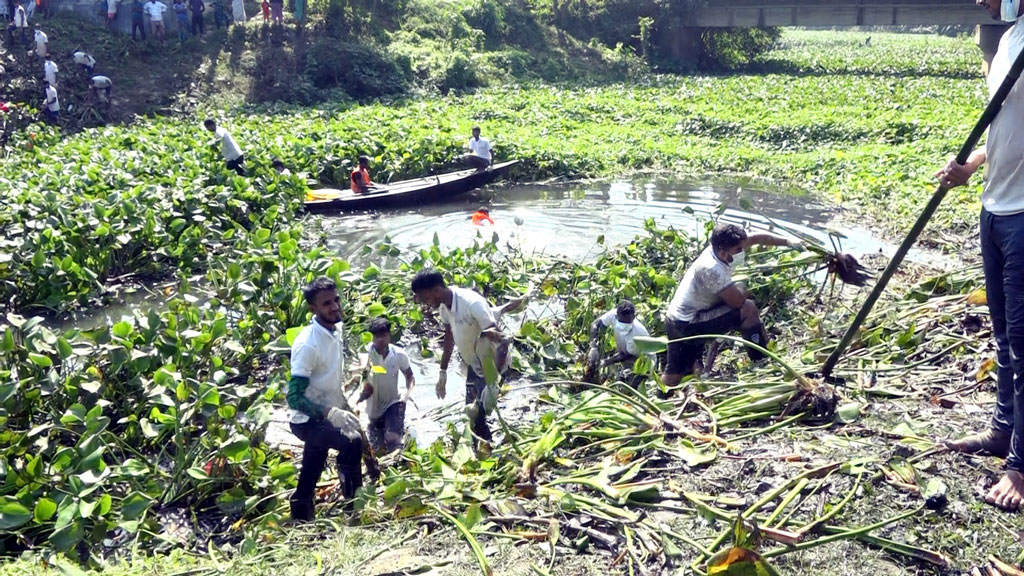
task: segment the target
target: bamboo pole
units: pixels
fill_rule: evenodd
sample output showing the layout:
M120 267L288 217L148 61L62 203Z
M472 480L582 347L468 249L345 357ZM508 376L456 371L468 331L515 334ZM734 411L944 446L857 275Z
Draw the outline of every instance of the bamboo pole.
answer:
M829 356L822 368L821 374L825 378L829 377L842 355L850 344L897 269L926 226L949 190L941 183L937 188L908 234L895 253L873 289L839 343ZM996 116L1007 96L1024 69L1024 51L1015 60L1002 83L988 104L956 156L957 163L963 165L967 160L979 140Z

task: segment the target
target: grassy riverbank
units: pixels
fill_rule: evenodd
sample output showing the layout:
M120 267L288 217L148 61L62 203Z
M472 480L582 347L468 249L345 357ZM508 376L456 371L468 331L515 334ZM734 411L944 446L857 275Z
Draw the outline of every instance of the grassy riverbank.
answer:
M350 160L360 152L376 156L378 181L453 167L471 123L480 123L503 155L523 159L519 179L606 177L637 170L750 175L808 190L896 235L931 190L931 174L955 148L984 102L975 49L967 39L871 34L788 32L782 47L759 61L759 72L726 76L649 78L627 85L495 87L467 96L320 109L277 108L216 112L247 150L254 177L242 180L223 170L196 118L154 119L64 137L44 127L20 135L2 168L2 303L12 315L0 322L0 467L8 480L0 504L0 541L8 554L42 546L97 566L104 542L140 553L134 566L113 566L113 573L360 573L380 551L383 537L409 543L426 565L447 562L455 575L506 566L510 573L577 573L684 568L702 558L739 512L782 530L817 525L839 531L914 512L858 543L851 534L809 551L788 551L766 540L780 567L789 573L924 573L977 566L992 552L1011 562L1019 551L1002 526L1006 517L978 503L974 485L991 474L992 461L922 456L933 440L985 421L990 381L977 367L992 354L982 308L967 298L978 279L947 276L911 291L922 270L900 278L842 367L848 382L837 417L808 403L821 393L778 364L751 367L736 350L724 353L720 372L699 387L703 403L620 387L583 393L554 382L578 378L577 356L589 322L618 295L635 297L640 315L656 327L676 279L705 239L653 228L628 248L609 251L595 267L507 256L490 242L465 251L408 253L404 270L355 269L319 248L294 212L307 186L302 177L279 178L268 170L274 156L328 185L342 182ZM406 344L428 348L421 311L410 301L406 284L413 269L432 264L500 299L536 286L566 309L565 319L531 321L517 334L518 368L549 383L538 401L539 422L519 423L491 458L477 459L454 434L437 446L407 451L353 518L339 517L302 530L283 529L282 495L295 483L292 459L263 441L268 411L282 400L281 336L305 319L297 287L316 271L340 280L349 326L384 313L409 335ZM818 365L862 293L821 301L808 283L777 275L771 287L755 284L784 358L799 374ZM169 293L189 294L198 274L209 301L175 297L164 312L138 311L135 320L92 331L57 334L25 316L89 303L114 281L178 278ZM951 194L930 232L931 240L968 235L976 208L976 187ZM167 511L186 510L205 531L165 543ZM915 511L930 480L947 482L950 505L935 512ZM41 573L40 555L4 566L5 572ZM793 478L830 462L838 467L802 484ZM188 546L200 557L140 555ZM764 498L782 486L794 499ZM826 534L808 527L805 545Z

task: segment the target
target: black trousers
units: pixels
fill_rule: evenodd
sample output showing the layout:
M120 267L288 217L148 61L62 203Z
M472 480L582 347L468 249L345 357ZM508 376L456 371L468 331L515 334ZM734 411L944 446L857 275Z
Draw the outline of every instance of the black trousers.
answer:
M200 34L200 35L204 33L203 13L193 13L191 20L191 31L192 35Z
M143 19L139 18L133 18L131 24L131 31L132 39L135 40L136 38L136 29L140 32L142 40L146 40L146 33Z
M471 367L467 367L467 372L465 401L466 405L476 404L478 409L476 412L476 417L470 420L470 428L474 435L488 442L492 442L492 434L486 420L486 415L483 404L482 397L483 390L486 388L486 382L484 378L476 374Z
M244 166L244 154L233 160L227 161L226 165L228 169L233 170L240 176L247 176L247 172Z
M327 461L329 450L333 449L337 451L336 464L340 479L343 496L347 499L351 498L362 484L362 438L358 435L345 435L326 420L289 425L294 435L304 442L302 461L297 488L290 499L297 503L312 503L315 489Z

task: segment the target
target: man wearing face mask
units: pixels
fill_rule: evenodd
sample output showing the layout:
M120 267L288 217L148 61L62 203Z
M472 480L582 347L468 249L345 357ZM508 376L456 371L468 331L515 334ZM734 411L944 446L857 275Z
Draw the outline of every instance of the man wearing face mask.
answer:
M748 235L742 228L734 224L719 224L712 232L711 243L690 266L675 292L666 314L666 331L670 342L668 346L668 360L663 382L668 387L678 385L682 378L695 372L695 364L703 353L707 340L672 342L677 339L691 336L721 334L737 330L749 341L763 347L767 346L767 336L756 305L732 279L733 268L742 253L754 245L799 247L800 243L767 233ZM748 355L755 361L764 355L748 346Z
M1024 87L1018 79L989 128L986 145L973 152L963 166L952 160L936 174L942 186L950 188L966 184L972 174L984 163L988 164L981 200L980 237L986 285L987 300L997 352L997 402L989 430L945 444L950 450L965 453L984 453L1006 458L1006 473L985 497L986 502L1009 511L1019 510L1024 499L1024 192L1024 141L1018 133L1024 126ZM978 0L978 4L995 19L1016 23L1002 38L990 67L987 82L990 97L998 90L1013 62L1024 49L1024 26L1020 21L1024 8L1020 0Z
M607 312L594 321L590 330L591 347L588 356L588 367L596 367L600 361L600 338L606 328L612 328L616 344L616 353L603 361L605 365L610 364L621 363L630 368L640 354L635 343L635 338L649 336L648 331L640 321L635 319L635 306L631 300L621 300L615 309Z

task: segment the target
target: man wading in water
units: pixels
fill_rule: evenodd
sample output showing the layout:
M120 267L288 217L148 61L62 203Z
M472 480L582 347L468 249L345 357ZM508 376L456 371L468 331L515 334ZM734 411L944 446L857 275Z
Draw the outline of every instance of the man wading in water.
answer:
M322 276L303 288L303 294L314 317L311 323L303 329L293 342L291 356L291 377L288 384L287 401L291 411L291 430L304 444L298 485L290 500L292 519L299 521L311 521L314 515L314 490L326 463L330 448L338 452L336 462L343 498L350 500L362 483L363 440L359 422L349 406L343 391L345 364L340 302L335 282ZM368 460L369 473L375 475L375 462Z
M950 188L966 184L972 174L987 161L988 167L981 199L980 236L986 286L986 294L997 351L997 401L990 430L945 444L950 450L967 453L986 453L1007 458L1005 475L985 496L985 501L1005 510L1018 511L1024 498L1024 193L1020 190L1024 183L1024 140L1017 132L1024 124L1024 87L1018 79L989 128L986 146L972 153L965 165L958 165L954 159L936 175L943 186ZM1003 35L989 70L987 81L990 97L999 89L1012 63L1024 48L1024 26L1020 21L1024 8L1020 0L1010 0L1000 3L994 0L978 0L994 19L1015 23L1013 27Z
M799 247L800 243L770 234L756 234L748 236L744 230L735 224L719 224L712 232L711 243L690 266L676 290L666 315L666 331L669 339L667 368L662 380L667 387L677 386L683 377L695 373L695 367L703 353L706 341L671 342L680 338L703 335L724 334L736 330L740 331L745 339L762 347L767 347L767 336L756 305L732 279L733 269L744 252L754 245ZM747 351L752 360L760 359L764 354L748 346Z
M411 287L417 301L439 312L445 328L439 378L436 387L437 396L442 399L446 396L447 372L453 349L457 348L466 368L466 401L471 430L475 438L482 439L485 443L480 450L487 453L492 436L485 417L496 405L496 391L485 382L483 363L485 358L492 354L498 372L503 373L509 366L509 340L501 331L497 321L500 314L521 303L514 301L496 311L491 308L483 296L470 289L455 287L447 287L441 274L435 270L425 269L418 272L412 280Z

